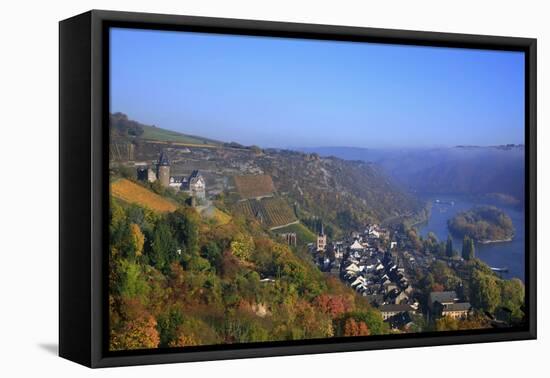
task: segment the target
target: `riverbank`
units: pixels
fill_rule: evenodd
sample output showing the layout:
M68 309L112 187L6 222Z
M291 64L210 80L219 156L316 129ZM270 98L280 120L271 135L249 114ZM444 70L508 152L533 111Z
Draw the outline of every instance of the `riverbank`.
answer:
M506 239L488 240L484 240L476 241L480 244L484 244L501 243L510 242L514 239L512 238L508 238Z

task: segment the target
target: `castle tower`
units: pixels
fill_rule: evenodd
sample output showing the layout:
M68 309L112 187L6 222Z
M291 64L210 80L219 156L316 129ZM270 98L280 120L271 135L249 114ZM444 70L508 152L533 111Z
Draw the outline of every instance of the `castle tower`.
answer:
M165 187L169 187L170 181L170 162L167 155L164 150L162 151L159 158L157 165L157 178L162 186Z
M322 222L321 224L320 231L318 235L317 236L317 240L316 244L317 250L318 252L323 251L325 250L327 243L327 237L324 233L324 228Z

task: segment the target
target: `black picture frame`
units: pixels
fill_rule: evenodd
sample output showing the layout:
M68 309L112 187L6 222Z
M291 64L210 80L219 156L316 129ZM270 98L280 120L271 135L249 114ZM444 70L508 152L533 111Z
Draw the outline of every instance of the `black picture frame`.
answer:
M93 10L60 22L59 91L59 204L59 356L90 367L101 367L288 355L489 342L536 339L536 49L536 39L352 27L152 14ZM525 52L525 71L526 211L526 270L525 274L527 327L518 329L464 331L314 340L211 346L120 352L110 352L106 349L108 317L106 271L108 243L106 230L109 210L108 179L108 161L109 59L108 28L114 26L146 29L196 31L214 33L399 44L520 51Z

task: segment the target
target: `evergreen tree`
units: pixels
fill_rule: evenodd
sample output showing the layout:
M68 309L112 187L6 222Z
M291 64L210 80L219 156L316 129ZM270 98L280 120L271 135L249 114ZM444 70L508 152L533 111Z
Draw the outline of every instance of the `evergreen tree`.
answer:
M470 254L469 250L470 248L470 238L466 235L464 235L462 246L462 258L465 260L469 260Z
M168 269L170 263L178 257L178 249L176 241L172 236L170 228L165 222L159 220L154 230L153 239L151 243L149 257L151 264L161 271Z
M445 249L447 257L453 257L454 253L453 249L453 245L451 236L449 235L447 239L446 245L446 249Z
M470 245L469 250L468 260L473 260L475 257L475 251L474 240L472 239L470 239L469 242Z
M194 209L187 207L178 209L174 212L167 215L167 220L170 227L171 233L180 247L184 249L186 253L196 255L199 251L199 218L198 214Z

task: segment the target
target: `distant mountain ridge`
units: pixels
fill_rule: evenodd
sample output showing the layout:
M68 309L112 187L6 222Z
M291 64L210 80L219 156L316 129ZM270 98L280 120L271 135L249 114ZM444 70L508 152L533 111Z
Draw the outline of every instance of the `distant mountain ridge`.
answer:
M405 188L414 192L445 194L480 194L501 193L511 196L523 203L524 198L525 164L525 146L510 144L493 146L459 146L447 148L386 149L373 149L350 147L334 147L300 148L301 152L318 153L322 156L333 156L348 160L358 160L372 162L379 166L397 182Z

